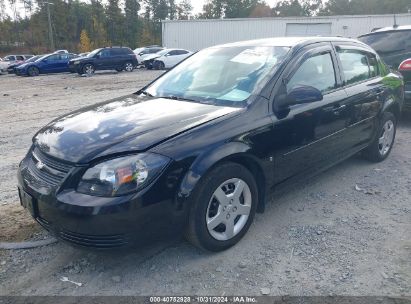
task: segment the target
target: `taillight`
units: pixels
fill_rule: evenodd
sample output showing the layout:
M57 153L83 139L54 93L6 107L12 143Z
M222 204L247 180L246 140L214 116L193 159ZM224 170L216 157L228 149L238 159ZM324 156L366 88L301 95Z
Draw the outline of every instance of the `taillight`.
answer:
M404 61L400 64L399 69L401 71L411 71L411 59L408 59Z

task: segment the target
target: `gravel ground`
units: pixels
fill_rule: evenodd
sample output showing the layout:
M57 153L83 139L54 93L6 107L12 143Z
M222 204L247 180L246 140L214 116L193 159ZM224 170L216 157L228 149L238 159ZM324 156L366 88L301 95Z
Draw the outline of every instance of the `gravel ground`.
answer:
M251 295L346 295L411 296L411 117L405 117L400 126L395 147L387 160L380 164L372 164L356 157L346 161L299 186L293 186L273 196L264 214L258 214L249 232L238 245L224 252L216 254L201 252L178 237L126 251L94 252L75 249L61 242L45 247L28 250L0 251L0 295L230 295L234 294ZM67 74L43 76L31 78L0 75L0 241L13 241L45 238L48 234L41 230L19 206L15 177L17 166L29 147L34 132L55 117L85 105L133 92L158 75L158 72L138 70L132 73L100 73L88 78ZM60 281L61 276L83 285Z

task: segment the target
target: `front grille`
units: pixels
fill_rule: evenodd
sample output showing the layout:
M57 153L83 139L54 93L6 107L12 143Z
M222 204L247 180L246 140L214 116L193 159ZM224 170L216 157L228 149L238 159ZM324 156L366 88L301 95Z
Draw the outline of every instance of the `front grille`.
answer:
M59 237L64 240L71 243L81 246L102 249L106 249L125 246L129 243L128 239L123 235L90 235L81 234L69 231L63 228L59 233Z
M72 168L74 166L68 163L49 156L39 150L36 146L31 153L28 165L28 169L38 182L51 186L55 186L59 185L64 178Z

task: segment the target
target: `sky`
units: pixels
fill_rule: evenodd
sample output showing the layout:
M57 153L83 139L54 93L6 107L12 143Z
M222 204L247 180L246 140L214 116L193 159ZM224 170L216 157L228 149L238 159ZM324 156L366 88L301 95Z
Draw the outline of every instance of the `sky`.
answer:
M205 2L206 4L206 0L191 0L191 1L193 8L193 13L196 14L202 12L202 9ZM266 3L271 7L275 6L278 1L279 0L265 0Z
M206 0L191 0L191 3L193 7L193 13L194 15L202 12L203 5L206 3ZM265 0L266 3L271 7L275 6L276 4L279 0ZM6 1L7 11L8 14L12 16L13 14L12 10L9 4L7 4L8 2ZM24 10L22 5L21 4L18 8L18 10L20 13L20 14L24 15ZM82 0L80 1L89 2L86 0Z

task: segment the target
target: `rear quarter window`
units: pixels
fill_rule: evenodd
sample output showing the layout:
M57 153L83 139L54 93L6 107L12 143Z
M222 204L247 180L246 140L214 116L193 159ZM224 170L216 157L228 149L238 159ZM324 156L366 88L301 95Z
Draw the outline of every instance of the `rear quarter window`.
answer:
M341 63L346 85L350 85L355 83L364 81L370 78L370 67L369 69L367 54L361 51L348 49L338 49L338 55Z

